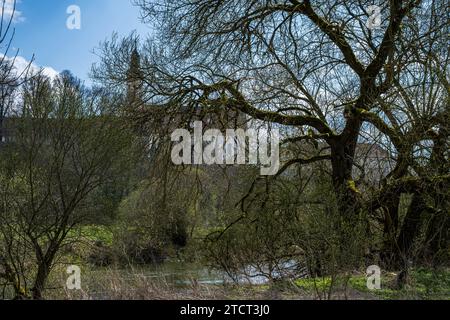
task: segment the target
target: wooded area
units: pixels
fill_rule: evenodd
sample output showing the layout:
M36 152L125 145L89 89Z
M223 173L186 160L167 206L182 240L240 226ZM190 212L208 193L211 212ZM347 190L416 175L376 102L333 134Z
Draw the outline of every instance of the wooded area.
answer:
M66 265L82 265L85 270L111 272L116 278L138 266L159 265L169 262L195 263L224 275L226 284L246 285L259 278L271 289L289 286L293 297L306 294L297 289L312 289L306 296L314 298L347 297L348 287L354 285L369 266L378 265L388 281L382 285L410 298L430 298L419 291L420 275L430 275L425 291L437 292L435 297L448 299L450 246L449 139L450 109L449 62L450 10L444 0L394 0L380 2L380 26L369 26L371 0L340 1L278 0L134 0L141 13L140 19L154 31L146 37L133 33L123 38L115 34L95 49L102 61L92 67L93 87L87 87L67 70L53 79L31 69L18 72L8 51L14 40L10 21L2 16L0 43L4 50L0 63L0 298L32 299L96 297L85 287L80 296L64 291ZM212 128L225 137L228 129L259 133L266 139L279 132L279 170L273 175L261 175L259 164L175 165L172 135L176 129L193 130L195 121L203 123L203 133ZM103 297L149 299L161 296L173 298L172 289L161 289L148 279L129 290L118 278L124 289L112 292L113 283L102 284ZM198 294L198 279L191 279L197 289L187 290L187 296ZM352 286L372 298L365 288ZM247 159L251 159L253 150L247 147ZM138 287L146 293L129 293ZM219 298L233 295L221 292ZM253 147L262 147L261 139Z

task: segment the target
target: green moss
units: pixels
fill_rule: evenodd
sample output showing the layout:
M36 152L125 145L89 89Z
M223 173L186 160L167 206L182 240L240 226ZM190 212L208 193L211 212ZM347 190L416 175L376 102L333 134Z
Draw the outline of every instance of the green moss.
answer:
M357 189L356 184L354 180L348 180L347 183L347 187L355 193L359 193L361 192Z
M357 108L356 111L358 114L369 114L370 112L366 110L361 108Z
M320 291L324 291L329 289L332 283L332 281L330 277L326 277L324 278L312 278L298 279L294 281L295 285L300 288L306 291L311 292L318 290Z

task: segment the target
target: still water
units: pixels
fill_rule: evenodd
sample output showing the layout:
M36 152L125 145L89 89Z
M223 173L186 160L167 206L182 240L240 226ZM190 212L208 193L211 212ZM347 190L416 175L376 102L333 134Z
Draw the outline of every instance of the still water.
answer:
M127 271L132 273L137 274L149 279L162 280L169 284L182 286L192 284L193 281L198 284L211 285L216 285L232 283L259 285L269 282L268 273L273 278L295 278L300 276L298 264L293 261L286 262L276 268L272 268L272 272L265 271L263 276L256 268L249 266L244 269L239 273L231 277L226 272L219 270L206 267L199 264L174 261L172 262L166 262L160 265L148 266L137 268Z
M213 269L194 263L172 262L166 262L160 265L142 267L133 270L134 273L139 274L149 279L162 280L169 284L181 286L190 284L194 282L198 284L209 285L217 285L236 282L250 284L263 284L268 282L268 278L263 276L259 276L249 268L244 274L238 275L233 279L223 271Z

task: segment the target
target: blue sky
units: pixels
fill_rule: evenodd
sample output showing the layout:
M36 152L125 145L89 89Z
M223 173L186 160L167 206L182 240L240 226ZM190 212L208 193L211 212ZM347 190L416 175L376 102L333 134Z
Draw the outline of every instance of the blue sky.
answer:
M109 38L115 30L121 35L126 35L135 29L140 34L147 34L151 31L148 26L141 24L138 18L140 9L132 5L131 0L21 0L17 5L17 12L14 24L16 33L13 44L14 48L20 49L19 55L25 59L29 59L35 54L35 65L49 67L57 71L70 70L78 77L84 80L88 80L88 74L92 64L99 59L92 52L94 48L98 46L100 42ZM66 22L69 17L66 9L71 5L78 5L81 10L81 30L69 30L66 26Z

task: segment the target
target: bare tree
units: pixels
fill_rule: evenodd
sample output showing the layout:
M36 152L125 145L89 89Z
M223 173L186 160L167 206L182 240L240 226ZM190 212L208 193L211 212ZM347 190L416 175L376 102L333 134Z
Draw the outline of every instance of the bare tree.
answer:
M119 161L129 142L118 118L111 115L107 101L99 92L87 90L68 73L62 73L52 85L49 79L41 75L34 76L25 86L20 110L14 120L14 140L4 148L8 148L2 153L1 187L0 234L1 246L0 251L7 274L6 278L14 288L17 296L32 294L34 299L41 299L49 275L58 256L60 248L71 242L70 232L97 211L88 196L108 182L113 170L119 171L124 162Z
M8 58L15 32L12 26L15 17L16 9L16 0L12 2L2 0L0 3L1 8L0 27L0 47L3 51L0 55L0 143L3 141L4 135L3 131L5 118L7 117L14 103L17 89L26 77L30 68L32 61L22 70L17 71L15 67L15 62L19 52L18 49ZM12 6L11 11L6 5Z
M441 141L448 140L448 54L447 46L449 25L448 11L440 1L405 0L384 2L381 7L381 25L374 29L368 25L370 1L277 1L273 0L261 1L160 1L136 0L141 9L142 20L156 27L157 35L144 44L141 58L142 104L134 109L143 121L151 121L163 112L165 116L235 109L253 119L282 127L290 133L286 143L310 142L316 148L310 157L296 157L286 160L278 176L292 166L327 161L331 167L331 177L342 215L352 215L366 209L378 216L381 208L385 214L380 219L386 224L386 234L394 234L393 241L398 255L398 233L401 227L398 215L400 195L407 193L419 194L425 190L432 190L435 183L448 187L449 175L420 169L419 159L414 152L420 143L439 135ZM369 142L386 144L395 166L382 176L382 187L369 193L360 192L354 173L359 170L355 157L358 144L362 139L375 135ZM104 64L95 70L98 78L111 84L126 81L126 73L121 72L124 58L133 39L120 42L114 38L103 46ZM441 160L448 161L448 154L441 154Z

